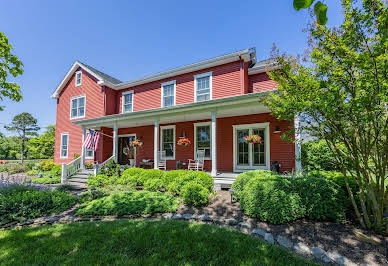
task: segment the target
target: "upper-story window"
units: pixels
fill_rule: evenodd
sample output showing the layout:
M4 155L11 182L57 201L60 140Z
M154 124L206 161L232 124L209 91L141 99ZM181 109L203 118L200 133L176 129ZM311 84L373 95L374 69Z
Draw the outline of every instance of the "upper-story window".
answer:
M202 101L211 100L212 98L212 72L202 73L204 74L195 75L194 78L195 86L194 90L195 94L195 101L198 102Z
M77 71L76 74L75 82L75 86L78 86L82 84L82 71Z
M133 91L128 91L130 92L124 92L122 95L122 102L123 100L122 107L122 112L124 113L128 112L132 112L133 110Z
M80 96L78 96L71 98L71 115L70 113L71 119L81 118L84 118L85 116L85 108L86 96L84 95Z
M175 81L171 81L163 83L162 82L161 88L162 86L162 107L167 107L175 105L175 97L176 85L176 81L174 80Z

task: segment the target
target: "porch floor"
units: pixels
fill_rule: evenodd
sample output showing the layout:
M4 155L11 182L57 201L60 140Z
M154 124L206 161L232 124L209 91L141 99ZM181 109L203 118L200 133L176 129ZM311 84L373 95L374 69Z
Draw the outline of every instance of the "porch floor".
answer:
M239 173L231 172L219 172L214 178L213 176L215 188L217 190L223 189L227 189L231 187L231 185L237 177ZM210 174L212 173L208 172L206 173Z

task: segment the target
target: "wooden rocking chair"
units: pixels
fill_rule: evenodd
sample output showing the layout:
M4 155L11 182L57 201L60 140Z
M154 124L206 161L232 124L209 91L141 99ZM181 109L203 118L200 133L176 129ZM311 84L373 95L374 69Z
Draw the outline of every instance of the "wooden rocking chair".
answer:
M166 170L166 151L159 151L158 156L159 156L158 165L158 169L163 170L167 171Z
M188 170L202 171L204 170L204 166L205 150L199 150L198 149L196 158L195 160L189 159L188 168Z

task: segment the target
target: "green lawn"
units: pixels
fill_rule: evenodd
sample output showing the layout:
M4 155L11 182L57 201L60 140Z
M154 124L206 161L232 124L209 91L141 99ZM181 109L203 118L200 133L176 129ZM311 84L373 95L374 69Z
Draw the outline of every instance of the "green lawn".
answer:
M181 221L142 221L121 220L112 222L88 222L4 231L0 232L0 265L56 265L60 264L73 265L175 265L314 265L312 262L296 256L276 246L267 244L256 238L225 228Z

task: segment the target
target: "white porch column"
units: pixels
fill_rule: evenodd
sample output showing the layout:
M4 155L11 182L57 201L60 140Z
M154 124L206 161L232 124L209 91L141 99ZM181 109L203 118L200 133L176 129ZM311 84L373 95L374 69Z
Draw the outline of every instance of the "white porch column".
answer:
M154 130L154 169L158 169L158 164L159 160L158 156L159 144L159 119L157 118L155 119Z
M113 150L114 160L116 164L118 161L118 133L117 122L114 122L113 129Z
M295 138L295 170L298 171L302 170L301 157L301 136L300 127L299 116L297 115L295 115L294 120Z
M212 167L211 174L214 178L217 174L217 157L216 132L217 134L216 127L216 113L217 112L213 111L211 113L211 149Z
M82 144L81 149L81 161L80 168L83 169L84 169L85 161L85 153L86 155L85 147L82 145L85 139L86 135L86 131L85 127L82 127L82 139L81 146Z

